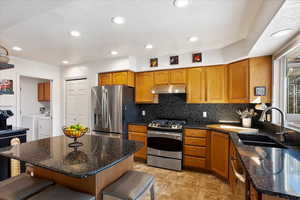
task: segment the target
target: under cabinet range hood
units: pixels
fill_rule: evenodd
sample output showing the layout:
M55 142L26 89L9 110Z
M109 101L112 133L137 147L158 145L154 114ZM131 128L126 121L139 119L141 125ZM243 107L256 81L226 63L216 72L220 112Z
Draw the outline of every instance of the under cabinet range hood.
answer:
M181 93L186 93L186 86L182 84L183 85L158 85L154 86L153 90L152 91L153 94L164 94Z

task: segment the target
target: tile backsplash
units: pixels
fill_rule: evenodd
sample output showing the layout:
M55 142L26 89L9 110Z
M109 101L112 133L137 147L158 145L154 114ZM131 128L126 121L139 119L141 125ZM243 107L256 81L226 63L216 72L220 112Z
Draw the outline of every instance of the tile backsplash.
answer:
M141 120L148 122L154 119L164 118L173 119L186 119L188 123L216 123L220 120L236 121L240 120L239 116L236 112L236 110L240 109L244 110L246 108L252 108L255 106L252 104L186 104L186 94L159 94L159 104L140 104L136 106L139 108ZM142 117L142 112L144 109L146 112L146 116ZM207 116L205 119L203 116L203 112L207 112Z

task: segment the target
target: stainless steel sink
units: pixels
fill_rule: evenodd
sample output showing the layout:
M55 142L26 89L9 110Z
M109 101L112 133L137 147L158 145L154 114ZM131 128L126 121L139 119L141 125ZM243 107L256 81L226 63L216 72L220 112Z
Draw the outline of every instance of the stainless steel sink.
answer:
M276 141L272 139L267 136L261 135L260 135L242 134L238 134L238 136L242 142L243 144L253 146L271 147L276 148L287 148L285 147Z

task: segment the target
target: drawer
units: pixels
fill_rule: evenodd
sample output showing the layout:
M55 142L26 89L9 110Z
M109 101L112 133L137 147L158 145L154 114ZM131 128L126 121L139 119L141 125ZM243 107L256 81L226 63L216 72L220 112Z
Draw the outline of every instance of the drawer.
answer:
M206 166L207 161L206 158L201 158L190 156L184 156L183 159L183 164L185 167L200 168L206 168L207 164Z
M184 140L184 144L186 145L201 146L207 146L207 138L201 138L189 137L185 137Z
M184 155L194 156L199 157L207 157L207 147L203 147L193 146L184 145Z
M147 131L147 126L143 125L128 125L128 132L137 132L146 133Z
M207 130L193 129L185 129L185 136L192 137L207 137Z

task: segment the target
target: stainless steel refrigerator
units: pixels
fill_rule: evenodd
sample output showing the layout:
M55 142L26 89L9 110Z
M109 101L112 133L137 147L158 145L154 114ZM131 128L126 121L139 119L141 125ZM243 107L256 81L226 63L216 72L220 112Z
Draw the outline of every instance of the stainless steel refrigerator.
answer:
M115 133L127 135L127 123L131 121L135 121L137 117L138 113L135 105L134 98L134 88L123 85L115 85L113 86L101 86L93 87L91 92L92 96L92 104L91 102L92 113L93 131L103 133Z

